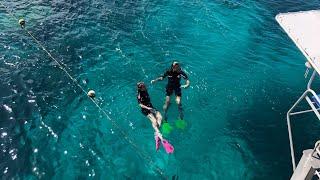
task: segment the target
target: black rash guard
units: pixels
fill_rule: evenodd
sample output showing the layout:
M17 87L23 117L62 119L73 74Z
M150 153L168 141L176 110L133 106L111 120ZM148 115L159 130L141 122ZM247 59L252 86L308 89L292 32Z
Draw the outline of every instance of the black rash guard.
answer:
M174 90L176 96L180 96L181 97L182 95L180 86L182 85L180 83L181 77L185 79L186 80L188 80L188 78L187 74L183 71L181 70L177 72L172 70L173 69L168 69L161 77L163 78L168 77L168 83L166 87L166 96L171 96Z
M161 77L163 78L168 77L168 86L173 87L179 87L181 86L180 81L182 76L185 80L188 80L188 78L187 74L183 71L181 70L177 72L172 70L173 69L170 69L166 71Z
M153 108L153 104L152 106L151 101L149 95L147 91L138 91L137 99L139 104L142 104L148 107L149 107ZM149 110L144 108L141 108L141 112L145 115L147 115L151 113L153 113Z

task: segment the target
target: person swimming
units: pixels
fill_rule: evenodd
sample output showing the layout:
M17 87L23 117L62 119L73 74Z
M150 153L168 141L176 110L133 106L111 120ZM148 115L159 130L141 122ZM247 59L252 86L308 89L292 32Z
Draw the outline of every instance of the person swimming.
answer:
M183 120L183 111L181 101L182 92L181 94L181 88L187 88L190 86L190 82L187 75L181 68L179 63L175 61L174 61L169 69L161 76L151 81L152 85L153 84L158 81L162 81L163 79L167 77L168 78L168 82L166 86L166 97L165 102L163 107L164 113L165 121L167 121L167 113L170 103L170 97L173 93L174 90L176 97L176 102L178 106L180 120ZM180 85L181 77L187 81L184 85Z
M137 98L142 114L143 114L148 117L152 124L152 126L155 132L156 149L157 151L160 147L160 142L161 142L167 153L173 153L174 149L172 145L169 142L163 138L161 133L159 129L161 125L162 121L162 117L160 112L155 109L152 104L146 87L144 83L143 82L139 82L138 84L137 82Z

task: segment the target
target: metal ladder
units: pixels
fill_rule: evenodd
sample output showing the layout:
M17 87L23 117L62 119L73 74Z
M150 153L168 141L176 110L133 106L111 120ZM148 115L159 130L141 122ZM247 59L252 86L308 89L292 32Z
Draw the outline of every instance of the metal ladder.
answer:
M312 88L311 86L314 79L317 74L318 73L314 70L309 80L307 85L307 89L305 91L294 104L289 110L287 113L287 122L289 139L290 145L291 156L292 164L292 168L294 172L296 168L295 156L293 143L291 125L291 116L298 115L296 114L301 114L310 112L314 112L318 119L320 120L320 114L319 112L320 108L316 108L315 104L312 102L309 96L314 96L317 101L320 102L320 99ZM312 109L300 111L294 112L293 111L299 104L304 98L311 108Z

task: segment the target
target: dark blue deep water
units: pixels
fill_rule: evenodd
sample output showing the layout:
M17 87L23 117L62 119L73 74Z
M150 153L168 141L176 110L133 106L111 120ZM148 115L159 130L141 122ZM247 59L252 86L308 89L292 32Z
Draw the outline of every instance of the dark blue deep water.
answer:
M285 113L305 88L306 80L303 76L305 69L303 56L274 20L276 14L283 12L316 9L320 8L320 0L262 0L258 1L248 0L112 0L108 1L98 0L38 0L34 1L18 0L1 1L16 17L24 17L27 22L26 26L47 48L86 89L94 89L101 106L133 142L139 146L139 150L135 149L112 124L31 38L6 11L4 7L0 8L0 179L158 179L175 175L182 179L288 179L292 174ZM150 122L141 113L136 101L135 83L142 80L146 82L155 108L161 109L164 99L165 81L150 86L150 80L164 72L174 59L178 59L190 77L191 87L183 91L182 99L187 127L183 130L175 128L168 138L175 147L175 153L169 156L162 150L156 153L154 149L153 131ZM312 147L319 134L319 126L314 116L309 115L296 120L293 127L298 159L304 149ZM177 106L173 103L169 111L169 121L174 128L177 117Z

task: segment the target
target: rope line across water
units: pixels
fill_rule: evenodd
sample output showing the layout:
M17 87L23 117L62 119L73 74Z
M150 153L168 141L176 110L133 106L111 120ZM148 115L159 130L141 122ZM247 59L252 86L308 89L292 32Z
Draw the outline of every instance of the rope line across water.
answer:
M136 144L133 141L120 127L107 113L106 111L102 109L100 105L92 98L88 96L87 96L87 92L85 90L71 74L63 67L61 62L52 56L51 54L37 38L29 31L24 27L25 28L22 28L42 49L42 50L46 52L49 57L58 65L61 70L65 72L68 77L73 81L73 83L77 85L85 95L86 96L93 102L96 106L107 118L112 124L114 126L118 129L123 138L130 144L131 144L134 149L139 153L141 157L148 161L149 165L154 165L156 170L162 177L166 179L164 173L161 168L160 168L155 164L150 156L146 153ZM5 6L1 1L0 4L4 7L6 12L15 19L18 20L18 18L11 12L7 6Z

